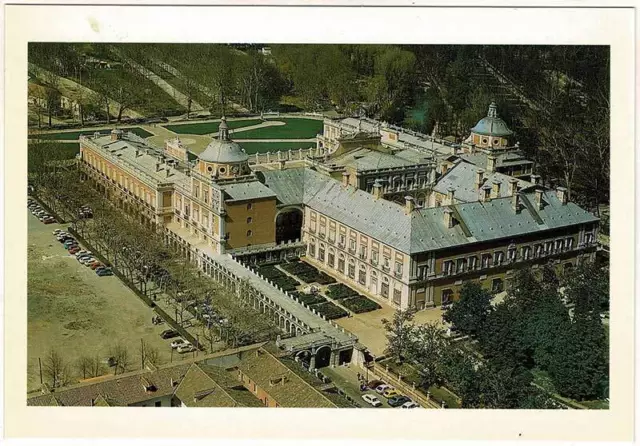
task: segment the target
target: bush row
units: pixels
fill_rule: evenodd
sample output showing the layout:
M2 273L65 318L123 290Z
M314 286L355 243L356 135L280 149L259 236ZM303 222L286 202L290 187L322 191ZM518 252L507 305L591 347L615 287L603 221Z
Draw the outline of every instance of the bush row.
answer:
M381 308L381 306L375 302L363 296L359 295L357 296L344 299L339 302L351 311L357 314L371 311L376 310Z
M290 277L286 276L280 276L282 277L277 277L270 279L275 285L280 287L284 291L293 291L301 283L296 280Z
M327 302L327 301L323 296L316 294L308 294L301 292L294 292L289 294L302 302L307 305L312 305L320 303Z
M327 296L333 299L338 300L356 296L360 295L356 291L347 286L343 284L339 283L340 284L333 285L329 287L326 292Z
M264 278L268 279L272 279L286 276L286 274L274 266L273 265L269 265L267 266L262 266L258 268L257 269L258 274L262 275Z
M322 315L327 319L331 320L332 319L336 319L348 316L348 312L345 310L330 302L323 303L317 304L311 308L315 308L316 311Z

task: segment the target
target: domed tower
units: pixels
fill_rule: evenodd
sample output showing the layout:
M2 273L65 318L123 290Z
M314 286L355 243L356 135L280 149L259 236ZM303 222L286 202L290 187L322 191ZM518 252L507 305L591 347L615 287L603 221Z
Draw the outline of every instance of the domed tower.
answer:
M503 119L498 116L495 101L490 103L487 116L483 118L471 129L471 133L465 142L480 148L498 149L507 147L508 143L508 137L513 134Z
M222 117L219 127L219 133L218 138L213 140L198 157L198 165L196 168L201 174L210 175L223 179L244 175L251 173L248 162L248 155L244 152L239 144L231 140L229 136L229 128L225 117Z

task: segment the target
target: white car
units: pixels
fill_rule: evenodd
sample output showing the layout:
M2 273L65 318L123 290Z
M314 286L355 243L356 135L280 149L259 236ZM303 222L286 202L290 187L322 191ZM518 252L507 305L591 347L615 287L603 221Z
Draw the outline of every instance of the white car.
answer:
M86 250L83 249L83 250L78 251L75 255L75 256L78 260L79 258L88 255L92 255L92 253L90 251Z
M82 264L86 266L88 266L90 265L97 260L98 259L96 259L92 257L86 257L88 258L84 258L79 262Z
M383 394L387 389L391 389L392 387L392 386L385 384L379 384L374 390L379 394Z
M52 233L53 235L57 235L63 232L65 232L61 229L54 229Z
M382 402L378 399L378 397L372 394L364 394L363 396L362 394L362 399L369 404L374 407L378 407L382 406Z
M187 353L191 352L196 351L196 347L189 343L177 347L177 352L180 353Z
M187 341L181 338L180 338L176 340L172 342L171 343L171 347L174 349L178 348L182 346L190 345L191 344Z
M405 403L400 407L403 409L407 409L420 408L420 406L416 403L412 401L410 401Z

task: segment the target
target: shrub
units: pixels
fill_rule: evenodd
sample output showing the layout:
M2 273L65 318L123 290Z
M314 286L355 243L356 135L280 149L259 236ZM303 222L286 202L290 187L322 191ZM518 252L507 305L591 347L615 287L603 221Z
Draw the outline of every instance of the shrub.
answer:
M257 272L265 278L270 279L287 276L286 275L286 274L274 266L270 265L266 266L262 266L258 268L257 267Z
M352 297L342 300L341 299L341 304L350 310L357 314L363 313L376 310L381 308L381 306L375 302L363 296L359 295L358 296Z
M330 298L338 300L356 296L358 295L358 293L344 284L338 283L340 284L333 285L328 288L326 293Z
M286 276L280 276L282 277L277 277L270 279L274 284L279 287L284 291L293 291L300 283L296 280L290 277Z
M347 311L330 302L324 302L326 303L316 304L314 307L316 311L322 315L327 319L336 319L344 317L348 315Z
M302 302L307 305L312 305L327 302L327 301L324 297L320 295L308 294L301 292L294 292L289 294Z

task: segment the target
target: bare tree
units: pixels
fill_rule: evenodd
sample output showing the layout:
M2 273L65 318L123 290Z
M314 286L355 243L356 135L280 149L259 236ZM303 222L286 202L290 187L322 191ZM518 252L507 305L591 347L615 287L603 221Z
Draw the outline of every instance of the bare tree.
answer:
M82 355L77 361L76 366L78 371L84 380L89 376L91 376L91 371L93 363L93 359L91 357Z
M51 387L54 388L61 387L68 384L71 378L68 364L66 362L63 358L55 349L51 349L44 361L43 371L45 376L50 383Z
M123 344L119 343L111 347L110 352L110 357L113 358L114 368L114 375L120 373L126 372L129 367L130 363L130 359L128 349Z

